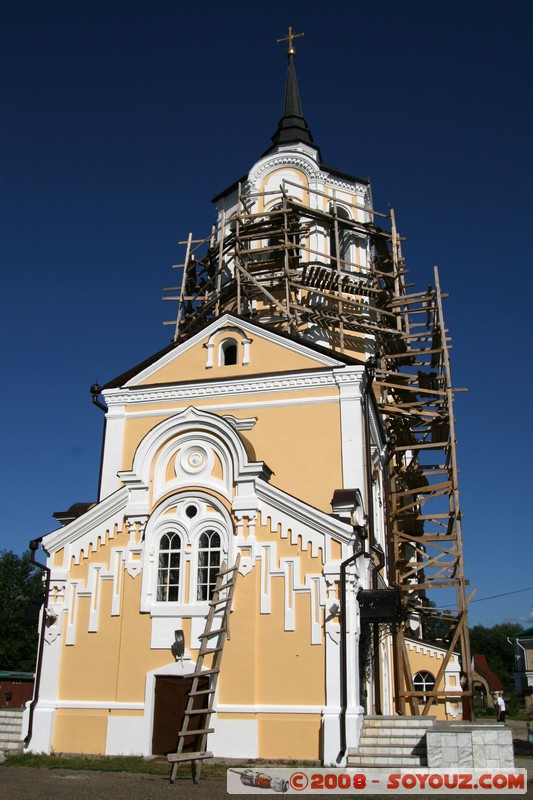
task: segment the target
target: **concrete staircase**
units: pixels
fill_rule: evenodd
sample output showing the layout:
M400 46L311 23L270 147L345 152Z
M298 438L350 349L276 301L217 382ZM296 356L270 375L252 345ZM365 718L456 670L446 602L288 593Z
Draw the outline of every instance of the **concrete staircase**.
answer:
M16 752L22 752L23 748L22 735L23 709L4 709L0 709L0 758L7 754L12 754Z
M375 768L414 767L427 765L426 731L432 729L435 721L435 717L365 716L358 748L349 749L347 759L347 766L359 768Z

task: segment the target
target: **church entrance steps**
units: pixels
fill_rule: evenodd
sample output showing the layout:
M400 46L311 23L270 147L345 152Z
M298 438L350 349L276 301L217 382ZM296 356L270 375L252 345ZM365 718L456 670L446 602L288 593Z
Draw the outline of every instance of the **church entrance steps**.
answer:
M22 752L23 748L22 737L23 709L0 709L0 754L5 753Z
M348 750L347 767L411 767L427 765L427 754L426 733L434 727L435 717L366 716L364 720L358 747Z

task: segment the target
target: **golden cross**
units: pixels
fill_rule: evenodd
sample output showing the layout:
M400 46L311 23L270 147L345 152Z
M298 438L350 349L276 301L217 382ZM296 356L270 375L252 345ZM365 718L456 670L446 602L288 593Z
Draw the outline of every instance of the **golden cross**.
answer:
M288 55L295 55L295 49L293 45L293 39L299 37L304 36L304 33L293 34L292 28L290 25L288 31L288 36L281 38L277 39L277 42L280 43L285 41L289 41L288 52L287 50Z

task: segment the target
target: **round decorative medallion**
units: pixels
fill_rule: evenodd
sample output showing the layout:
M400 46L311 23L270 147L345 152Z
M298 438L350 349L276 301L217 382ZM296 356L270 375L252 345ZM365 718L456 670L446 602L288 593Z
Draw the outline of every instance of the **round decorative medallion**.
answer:
M187 473L192 474L196 474L200 473L206 469L208 465L208 453L204 448L197 446L190 446L180 452L177 461L177 466Z

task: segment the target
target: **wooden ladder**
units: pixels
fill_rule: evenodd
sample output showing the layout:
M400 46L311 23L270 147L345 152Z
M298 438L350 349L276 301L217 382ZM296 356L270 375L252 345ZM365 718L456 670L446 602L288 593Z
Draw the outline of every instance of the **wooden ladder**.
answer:
M225 641L230 638L229 619L232 606L240 557L238 553L234 566L229 569L224 561L216 578L212 597L209 603L209 610L204 631L199 637L201 642L195 669L192 675L193 680L186 707L182 729L178 733L177 752L166 755L172 766L170 782L174 783L179 763L190 761L194 784L199 782L201 772L202 760L213 757L213 753L206 750L208 734L214 731L209 725L213 707ZM186 740L196 736L194 752L183 752ZM204 658L209 655L214 655L210 669L203 669ZM218 644L213 647L209 647L212 637L219 637ZM220 628L213 629L214 619L221 620ZM210 681L209 688L201 688L206 678Z

